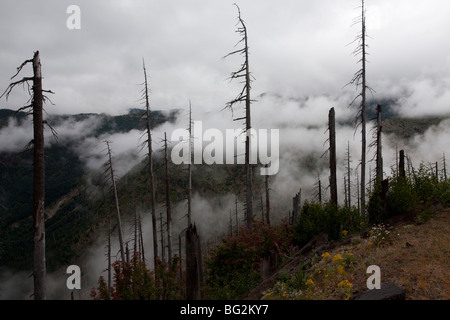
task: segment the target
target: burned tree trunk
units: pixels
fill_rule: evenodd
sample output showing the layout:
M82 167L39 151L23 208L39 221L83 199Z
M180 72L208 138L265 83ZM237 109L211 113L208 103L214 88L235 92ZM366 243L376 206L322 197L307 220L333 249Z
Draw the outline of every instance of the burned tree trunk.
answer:
M351 106L357 98L361 98L360 106L357 117L357 127L361 124L361 158L360 167L361 165L360 188L360 215L364 216L366 212L366 189L366 148L367 150L366 141L366 89L372 90L366 83L366 64L367 60L366 57L367 53L366 51L367 47L366 40L366 28L365 5L364 0L361 0L361 17L356 22L361 22L361 33L354 39L359 43L354 51L354 55L361 55L359 62L361 62L361 69L355 73L349 84L356 84L356 88L361 87L361 93L351 102Z
M48 99L43 92L54 93L48 90L43 90L42 83L42 75L39 51L36 51L31 59L24 61L17 69L17 73L10 79L14 79L28 63L32 64L33 73L33 77L25 77L18 81L11 82L0 98L4 96L8 99L9 95L14 88L19 85L30 86L29 82L32 82L32 95L29 89L31 104L22 107L17 111L28 110L28 114L32 114L33 118L33 139L31 143L33 146L33 207L32 211L33 225L33 260L34 296L34 300L42 300L46 299L46 282L45 284L46 272L45 243L45 219L44 215L45 201L45 164L44 141L44 124L47 123L43 118L43 103ZM50 127L54 135L54 130Z
M230 80L243 78L244 87L237 97L233 100L227 103L226 108L230 108L233 113L233 106L244 101L245 103L245 117L234 119L235 121L245 119L245 125L246 138L245 143L245 159L246 181L246 226L251 232L253 221L253 204L252 167L250 163L251 141L251 111L250 109L252 100L251 99L251 75L249 65L249 61L248 38L246 25L241 17L240 8L235 4L238 10L238 19L240 27L238 27L237 31L242 37L238 44L242 42L244 47L228 54L223 58L236 54L244 55L244 61L239 70L231 73Z
M265 178L265 194L266 200L266 222L269 226L270 224L270 202L269 185L269 175L266 175Z
M195 224L189 226L186 232L186 300L199 300L201 297L201 291L200 293L202 278L201 269L201 254L199 242L200 241L197 232Z
M376 183L379 184L383 179L383 167L382 146L382 112L381 105L377 105L377 128L376 135L377 133L376 144Z
M156 191L154 178L153 165L153 151L152 146L151 123L151 117L150 110L148 89L147 76L145 64L143 59L144 83L144 87L142 97L144 99L146 107L146 126L148 154L148 174L150 194L152 224L153 242L154 268L157 268L158 250L157 227L156 217L155 201L155 195Z
M32 64L34 73L33 84L33 126L34 130L33 149L34 166L33 179L33 213L34 255L33 259L34 263L34 271L33 269L35 291L33 296L37 300L41 300L46 299L45 277L46 277L45 241L44 205L45 197L45 177L44 142L43 98L42 89L42 82L41 67L39 55L39 50L34 55Z
M170 266L172 263L172 255L171 232L171 226L172 222L171 211L170 186L169 180L168 157L167 136L165 131L164 136L164 145L165 167L165 173L166 195L166 218L167 236L168 256L168 260Z
M330 152L329 163L330 169L330 188L331 202L336 208L338 204L337 193L337 185L336 162L336 143L335 120L335 111L332 107L329 112L329 134Z
M300 214L301 193L301 188L300 190L293 198L293 209L292 220L292 224L295 224Z
M109 143L110 142L106 141L105 142L107 146L108 160L108 171L109 169L112 184L112 188L114 193L117 218L118 233L120 250L121 254L121 258L122 262L126 262L125 252L124 247L123 236L121 222L121 217L120 212L119 201L117 191L113 166L111 149L110 148Z
M348 203L348 207L351 207L351 168L350 164L351 160L350 151L350 144L348 141L347 154L347 159L346 157L347 164L347 185Z
M406 177L405 164L405 157L404 150L400 150L399 155L399 177L404 179Z

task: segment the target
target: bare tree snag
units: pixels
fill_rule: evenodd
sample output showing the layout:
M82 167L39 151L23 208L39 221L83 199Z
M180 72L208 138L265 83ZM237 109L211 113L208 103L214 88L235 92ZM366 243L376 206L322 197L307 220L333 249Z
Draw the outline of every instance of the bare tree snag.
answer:
M329 111L329 132L330 154L329 158L330 174L330 188L331 202L336 208L338 204L337 193L337 184L336 161L336 143L335 120L335 111L333 107Z
M269 226L270 224L270 202L269 185L269 175L266 175L265 178L265 188L266 206L266 222Z
M447 180L447 173L446 164L445 153L443 153L442 164L443 170L443 174L444 180Z
M253 202L252 179L252 167L250 163L250 152L251 148L250 145L251 141L250 137L251 123L251 111L250 109L252 100L250 95L252 78L249 66L249 53L247 29L245 24L241 16L239 5L234 4L238 11L238 24L239 26L236 32L241 36L241 40L237 44L243 43L244 47L228 54L223 58L225 58L231 55L238 54L244 56L244 61L239 70L231 73L230 80L239 79L243 78L244 87L237 97L233 100L227 103L226 108L230 108L233 114L233 107L237 104L245 102L245 117L234 119L234 121L245 119L245 125L246 138L245 143L245 157L246 179L246 226L251 232L253 221Z
M112 158L112 153L110 148L109 141L105 141L105 142L107 146L108 162L108 166L107 170L109 171L112 184L112 188L114 193L117 219L118 232L119 242L121 257L122 262L126 262L126 258L125 254L123 236L122 230L120 210L117 189L114 172Z
M150 194L151 210L152 225L153 241L153 246L154 266L155 270L157 266L158 252L157 225L156 219L155 198L155 194L156 190L154 177L153 166L153 151L152 146L151 123L151 117L149 101L149 94L147 76L144 58L143 60L144 83L144 87L142 93L142 98L144 100L146 107L146 127L147 139L146 141L148 149L148 174Z
M45 284L46 272L45 243L45 222L44 218L45 198L45 169L44 136L44 124L48 124L43 118L43 103L50 99L43 92L54 93L49 90L43 90L41 66L39 51L36 51L31 59L24 61L18 68L11 80L15 78L28 63L32 64L33 73L33 77L25 77L20 80L11 83L0 97L6 96L6 100L14 88L19 85L28 86L31 104L21 107L17 112L24 110L33 115L33 139L31 143L33 146L33 210L32 214L33 220L33 267L34 289L33 295L35 300L42 300L46 299L46 282ZM50 128L55 137L54 129ZM32 87L30 92L30 82L32 82Z
M361 69L355 73L349 84L356 84L357 88L361 87L361 93L357 95L350 105L351 105L359 98L361 98L360 106L357 117L357 122L356 127L361 126L361 158L360 167L361 171L360 182L360 212L361 216L365 216L366 206L365 196L366 192L365 188L366 186L366 151L367 147L366 142L366 90L372 90L366 83L366 64L367 60L366 57L367 53L366 51L367 47L366 40L367 33L366 32L366 17L364 0L361 0L361 16L355 20L355 23L361 23L361 33L357 35L354 41L359 43L353 53L356 56L361 55L359 62L361 62Z
M166 221L168 249L168 261L170 266L172 263L172 255L171 232L171 226L172 222L171 211L170 186L169 175L168 162L168 157L167 136L165 131L164 136L164 150L165 164L165 168L166 200Z
M405 166L405 157L404 150L400 150L399 155L399 175L401 178L405 178L406 177Z
M293 209L292 224L295 224L300 214L301 193L301 188L298 193L293 197Z
M195 224L194 225L190 225L186 231L186 300L199 300L201 297L200 289L201 287L201 255L199 243L199 238Z
M348 203L348 207L351 207L351 168L350 164L351 160L350 149L350 144L348 140L347 153L346 161L347 163L347 185Z
M377 104L377 134L376 145L377 149L376 154L376 182L377 184L381 183L382 180L383 182L383 167L382 146L382 110L381 105Z
M191 205L192 189L192 145L193 141L192 132L192 113L191 102L189 102L189 128L188 126L189 134L189 152L188 173L188 214L187 212L188 228L192 223Z
M164 265L165 261L165 249L164 244L165 246L164 240L164 236L163 219L163 214L164 213L160 212L160 233L161 251L161 260Z

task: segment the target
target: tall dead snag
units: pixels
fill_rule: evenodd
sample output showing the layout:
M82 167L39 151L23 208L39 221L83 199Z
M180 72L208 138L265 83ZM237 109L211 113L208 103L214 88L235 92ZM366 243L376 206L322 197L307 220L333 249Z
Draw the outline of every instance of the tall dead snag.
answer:
M330 154L329 158L330 174L330 188L331 202L336 208L338 204L337 195L337 186L336 163L336 143L335 120L335 111L333 107L329 111L329 136L330 150L329 148Z
M192 115L191 102L189 105L189 157L190 161L188 163L188 212L187 216L188 220L188 226L186 230L186 241L185 245L186 255L186 298L192 300L197 300L201 298L200 290L203 277L202 272L202 265L200 239L195 224L192 224L191 200L192 194L192 169L191 165L192 161L192 144L193 140L192 135Z
M446 164L445 153L443 153L442 164L443 170L442 168L443 172L443 176L444 180L447 180L447 173Z
M46 274L45 241L45 225L44 214L45 192L45 168L44 145L44 124L48 124L43 118L43 103L50 99L43 92L54 93L48 90L43 90L42 83L42 75L39 51L36 51L31 59L25 61L17 68L17 72L10 80L14 79L28 63L32 64L33 73L33 77L25 77L20 80L11 83L0 97L5 96L7 100L9 95L14 88L19 85L23 86L27 85L31 103L22 107L17 111L25 110L33 116L33 141L29 144L33 146L33 210L32 214L33 218L33 267L34 289L33 295L35 300L42 300L46 299L46 286L45 282ZM32 87L30 92L30 82L32 82ZM54 130L50 128L55 136Z
M265 185L266 209L266 222L269 226L270 224L270 202L269 185L269 175L266 175L265 178ZM267 165L266 166L267 168Z
M168 155L167 138L166 131L164 134L164 151L165 165L165 169L166 201L166 226L167 230L168 260L170 266L172 263L172 255L171 232L171 225L172 221L171 212L170 186L169 178L168 159Z
M350 207L351 207L351 167L350 165L351 161L350 148L350 144L348 140L348 142L346 159L347 167L346 166L347 174L347 196L348 194L347 201L347 206Z
M361 16L356 19L354 23L361 23L361 33L357 35L354 41L358 43L357 47L353 52L355 56L362 55L359 61L361 64L361 69L355 73L349 84L355 84L357 89L361 87L361 91L350 104L351 105L359 98L361 98L360 106L357 117L357 122L356 127L361 126L361 160L360 167L361 165L360 188L360 211L361 217L365 215L366 207L365 196L366 192L365 188L366 184L366 90L372 90L366 83L366 64L367 60L366 57L367 53L366 51L367 47L366 40L366 26L365 5L364 0L361 0Z
M300 214L301 195L301 188L298 193L293 197L293 209L292 224L294 225L297 221L298 218Z
M406 177L405 164L405 157L404 150L400 150L399 155L399 177L404 179Z
M235 99L227 103L226 108L230 108L233 114L233 107L237 104L245 102L245 117L234 119L234 121L245 120L245 130L246 134L245 147L246 188L246 223L247 227L251 232L253 221L253 202L252 179L252 167L250 163L251 123L251 114L250 109L252 100L250 95L252 78L249 66L249 53L247 29L245 24L241 16L239 5L234 4L238 11L238 24L239 26L236 31L241 37L240 41L235 45L242 43L244 44L243 48L234 51L226 55L224 58L237 54L244 56L244 61L239 70L231 73L230 80L239 79L243 78L244 85L242 90Z
M382 146L382 110L381 105L377 104L377 127L376 136L377 134L376 143L376 184L380 183L383 179L383 167Z
M188 129L189 133L189 149L188 147L189 152L188 173L188 197L187 195L188 201L188 214L187 212L188 228L192 223L191 207L192 187L192 145L193 141L192 130L192 114L191 101L189 104L189 125Z
M117 219L118 232L119 242L121 257L122 262L126 262L125 252L124 245L122 229L121 222L121 218L117 188L115 180L115 176L113 167L112 156L111 147L110 149L109 141L105 141L107 148L108 161L107 164L107 171L109 171L111 181L115 199L115 203Z
M142 99L144 100L146 108L146 130L147 140L143 143L147 143L148 153L147 155L148 159L148 176L150 193L151 211L152 223L153 243L154 263L154 267L157 268L158 250L157 227L156 216L155 201L155 194L156 190L155 185L153 167L153 153L152 146L151 123L151 117L149 101L149 94L147 76L144 58L143 60L144 83L144 87L142 91Z
M200 240L195 224L191 224L186 231L186 300L197 300L201 299L201 294L200 290L203 277L202 270L202 264L201 253Z

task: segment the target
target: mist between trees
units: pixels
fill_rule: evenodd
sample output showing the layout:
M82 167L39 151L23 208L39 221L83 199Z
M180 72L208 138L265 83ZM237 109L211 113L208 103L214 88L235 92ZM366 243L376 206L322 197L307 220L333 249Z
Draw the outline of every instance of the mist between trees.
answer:
M397 149L405 150L412 161L428 161L433 164L445 153L450 133L448 119L406 142L381 132L381 119L377 124L367 118L368 100L366 93L370 88L366 83L366 38L364 1L362 1L362 15L356 20L363 28L356 38L357 45L354 54L360 57L361 66L349 83L362 90L354 97L345 93L338 97L322 96L303 99L286 99L271 95L259 95L257 113L254 108L250 118L250 108L257 103L250 96L253 77L249 67L251 58L249 51L247 28L237 5L238 13L237 32L241 38L239 42L243 47L226 55L241 55L243 59L241 66L229 76L231 80L242 80L242 91L219 113L201 116L205 134L196 134L195 108L181 114L174 121L155 126L150 126L150 107L146 68L144 63L144 88L141 93L146 105L146 127L144 131L134 130L119 133L95 135L95 128L102 124L92 115L81 121L69 119L59 123L44 135L43 129L36 132L38 126L49 124L49 120L42 120L42 103L45 98L41 85L33 85L33 104L20 109L33 108L33 145L36 152L38 144L42 155L34 158L35 167L43 167L43 147L58 143L67 143L86 165L86 190L92 198L95 190L99 192L94 196L101 197L111 192L109 184L96 182L102 171L105 158L99 145L108 139L108 169L115 198L115 210L117 217L118 238L111 242L111 226L108 232L108 262L114 254L119 268L125 268L125 263L131 263L129 243L134 242L134 253L139 261L154 269L154 279L158 282L158 272L167 267L158 265L159 258L164 263L165 244L164 225L171 224L167 237L173 241L179 235L178 253L185 264L185 297L200 299L200 285L203 277L201 248L212 246L228 235L232 234L233 212L236 226L244 225L251 234L254 220L261 214L261 220L274 223L291 218L291 202L294 194L299 207L305 200L317 198L317 181L319 186L320 202L332 201L333 205L357 203L362 217L366 214L366 189L385 178L392 165L397 163ZM188 165L184 187L188 199L177 199L171 207L169 195L165 206L157 201L154 173L156 163L164 162L156 153L162 150L163 135L164 147L172 150L172 163ZM192 188L192 181L200 170L196 165L231 164L231 158L235 164L245 164L245 175L241 174L243 186L236 195L229 191L219 195L208 194L197 180L196 189ZM39 261L34 263L35 299L46 299L43 283L45 275L45 246L36 246L45 241L43 226L44 218L44 185L33 189L38 196L33 217L41 223L35 223L35 256ZM128 193L128 200L136 202L127 206L129 220L122 225L120 204L120 183L125 185L131 174L145 164L148 176L149 200L137 199ZM81 267L85 274L85 284L90 283L92 274L96 277L104 271L99 267L105 260L99 252L103 245L91 247L95 257L86 254ZM0 131L0 139L11 133L15 134L14 145L30 139L24 132L32 131L29 122L11 120ZM270 203L270 219L264 215L263 182L253 176L254 164L265 166L259 169L271 178L265 181L266 207ZM375 130L378 141L383 141L383 162L379 161L381 146L371 149L370 136ZM36 77L12 83L6 92L8 96L15 85L40 78L40 62ZM351 123L355 116L355 110L348 107L360 98L361 102L356 113L356 127ZM13 143L4 141L1 151L14 151ZM210 180L223 173L215 167L211 167ZM271 128L270 157L265 128ZM249 142L252 134L259 137L257 147ZM139 255L136 250L138 228L141 238ZM43 168L35 179L35 183L44 180ZM244 111L245 117L235 118L235 111ZM235 120L244 120L243 124L230 128ZM108 263L108 281L111 282L111 263ZM57 131L58 142L48 138ZM284 106L280 112L273 112L274 106ZM235 132L245 132L241 141ZM129 217L133 206L135 211L134 220ZM134 227L134 238L126 228ZM18 68L18 73L26 63L35 61L27 60ZM232 141L220 142L225 137L232 137ZM175 137L170 144L167 135ZM166 183L169 184L169 176L166 170ZM270 202L267 197L270 183ZM361 136L355 133L361 127ZM167 155L164 160L168 169ZM160 242L156 235L161 232ZM203 144L214 139L214 143ZM167 214L164 222L164 210ZM147 256L144 260L144 248Z

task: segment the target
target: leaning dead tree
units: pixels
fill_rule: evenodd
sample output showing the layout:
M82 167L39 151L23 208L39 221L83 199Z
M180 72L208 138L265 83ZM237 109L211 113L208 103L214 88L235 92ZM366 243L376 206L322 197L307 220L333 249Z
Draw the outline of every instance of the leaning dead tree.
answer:
M153 153L152 144L151 121L151 117L149 101L149 96L148 81L144 58L143 60L144 82L142 92L142 97L141 97L145 104L146 108L146 134L147 138L145 142L143 143L147 145L148 152L147 156L148 162L148 175L150 194L151 215L152 221L153 245L154 267L155 268L157 267L158 251L157 226L157 221L155 205L155 195L156 191L154 174L153 169Z
M360 180L360 212L361 216L365 215L366 207L365 203L366 185L366 94L367 90L373 90L366 84L366 75L367 49L368 45L366 43L366 16L364 0L361 0L361 16L354 21L354 24L361 23L361 31L355 38L354 42L358 42L356 48L352 53L356 56L362 56L358 62L361 63L361 68L354 75L352 79L348 84L356 85L357 91L360 87L361 91L349 105L353 105L356 100L360 97L360 107L356 119L357 119L355 128L361 126L361 158L360 167L361 171Z
M252 167L250 163L251 141L250 137L251 123L251 111L250 109L252 100L250 95L251 91L251 87L252 77L249 66L249 53L247 29L245 23L241 17L240 9L238 5L234 4L238 11L238 27L236 32L242 37L236 45L243 43L243 47L228 54L224 58L234 55L241 55L244 57L244 61L241 65L240 69L231 73L230 80L241 80L242 78L243 88L237 97L226 104L226 108L231 109L232 113L234 106L241 103L245 103L245 117L234 119L234 121L245 120L245 131L246 135L245 146L245 157L246 179L246 224L248 229L252 231L253 217L253 202L252 179Z
M45 222L44 218L45 188L45 167L44 144L44 124L48 124L43 118L43 105L45 101L50 101L44 93L54 93L49 90L43 90L42 83L42 75L39 51L35 51L32 59L26 60L18 67L16 73L11 80L17 76L27 64L32 64L33 73L33 77L24 77L20 80L11 83L0 97L5 96L7 100L11 92L17 86L27 87L30 96L29 103L16 111L27 111L27 114L32 114L33 120L33 139L30 144L33 148L33 210L32 214L33 220L33 267L34 289L33 295L35 300L42 300L46 299L46 286L45 282L46 274L45 241ZM55 137L55 131L49 126L52 131ZM30 82L33 84L30 91Z
M119 242L121 257L122 262L126 261L124 246L123 235L121 221L121 217L117 189L115 176L113 167L112 156L112 152L109 143L109 141L105 141L105 142L107 146L107 154L108 158L107 165L107 171L109 171L112 187L114 193L116 213L117 217L117 223Z

